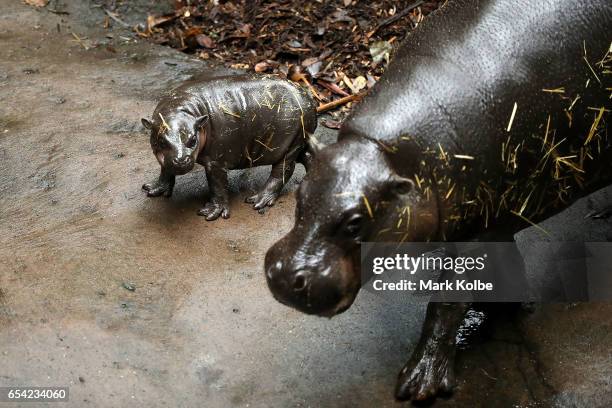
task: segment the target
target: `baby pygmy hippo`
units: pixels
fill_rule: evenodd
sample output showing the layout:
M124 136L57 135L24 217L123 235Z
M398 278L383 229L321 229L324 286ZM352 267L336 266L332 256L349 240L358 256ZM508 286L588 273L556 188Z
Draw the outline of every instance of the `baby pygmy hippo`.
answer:
M142 185L148 196L171 196L176 176L185 174L192 170L196 162L204 166L210 192L209 200L197 213L213 221L219 217L228 218L230 214L228 202L228 170L248 168L263 165L272 165L272 171L266 183L260 192L246 199L255 209L260 210L272 205L293 173L296 161L305 164L309 157L306 151L307 139L316 129L316 104L307 92L292 82L269 76L242 75L218 77L207 80L190 81L173 90L160 101L155 110L151 121L142 118L143 125L151 131L150 142L154 153L161 166L161 172L158 180Z

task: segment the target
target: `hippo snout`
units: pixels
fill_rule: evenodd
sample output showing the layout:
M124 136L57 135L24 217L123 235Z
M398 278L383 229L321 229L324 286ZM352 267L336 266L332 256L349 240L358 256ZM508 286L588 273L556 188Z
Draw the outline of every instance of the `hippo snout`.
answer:
M192 170L194 166L194 161L192 157L188 155L177 157L173 158L170 162L171 167L174 174L179 175L185 174Z
M352 279L353 273L345 269L352 266L343 261L335 262L328 262L329 257L321 254L314 256L310 256L300 251L292 251L287 248L288 239L285 238L274 245L266 254L265 265L265 272L268 286L275 298L280 302L308 314L313 314L330 317L347 309L352 303L359 288L359 283Z
M274 265L267 268L267 280L268 286L276 299L283 304L293 307L305 313L326 316L331 316L335 314L335 307L342 300L342 295L336 286L315 275L312 271L304 270L299 270L295 272L285 271L277 268Z

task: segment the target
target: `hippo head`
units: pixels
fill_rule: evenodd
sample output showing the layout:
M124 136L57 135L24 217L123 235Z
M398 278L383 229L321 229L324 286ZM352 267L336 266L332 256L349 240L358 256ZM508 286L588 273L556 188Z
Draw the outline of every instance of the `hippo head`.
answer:
M268 285L277 300L306 313L331 317L349 308L356 296L361 285L360 256L360 242L380 239L380 234L388 225L397 226L398 208L412 207L414 211L426 205L424 198L417 190L412 180L400 176L393 170L385 152L374 142L366 139L348 138L317 151L305 177L296 194L296 214L294 228L268 250L265 260L265 269ZM431 216L429 221L404 231L407 240L422 240L423 229L436 229L437 218Z
M192 170L199 154L205 144L206 138L206 125L209 119L208 115L196 117L186 112L180 111L174 114L165 115L156 111L153 118L153 122L143 118L142 125L151 132L150 141L155 156L162 167L171 174L180 175L185 174Z

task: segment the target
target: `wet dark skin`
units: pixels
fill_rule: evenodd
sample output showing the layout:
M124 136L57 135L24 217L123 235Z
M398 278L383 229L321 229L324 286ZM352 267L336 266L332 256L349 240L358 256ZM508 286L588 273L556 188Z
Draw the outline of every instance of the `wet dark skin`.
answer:
M522 214L535 223L571 204L573 200L612 181L610 141L606 137L610 81L596 66L610 47L609 28L612 24L612 5L606 1L528 1L453 0L422 23L403 43L378 84L352 113L341 129L339 141L316 152L310 170L296 194L296 217L293 229L266 252L265 266L266 280L276 300L307 313L330 317L349 309L361 286L359 242L366 241L389 241L468 240L487 232L491 241L502 240L528 225L511 212L526 206ZM398 378L395 395L399 400L429 400L452 391L454 383L455 338L469 304L430 303L420 341ZM554 160L593 148L591 141L597 138L595 146L578 166ZM596 132L590 131L598 113L603 114ZM578 182L561 191L561 184L576 178ZM561 174L552 181L555 165ZM510 120L515 103L518 109ZM533 190L531 201L524 199ZM590 69L600 72L597 79Z
M166 94L156 107L151 120L143 119L142 124L151 131L150 141L153 152L162 168L158 180L142 185L148 196L171 196L175 183L176 176L185 174L192 170L196 162L205 168L210 194L209 199L198 212L209 221L230 216L227 175L228 170L248 168L263 165L272 165L272 171L265 185L257 194L246 198L246 202L253 204L254 209L261 211L274 204L284 185L291 178L297 161L307 165L309 155L305 149L308 136L316 129L316 106L309 94L293 83L270 76L241 75L211 78L203 81L190 81Z

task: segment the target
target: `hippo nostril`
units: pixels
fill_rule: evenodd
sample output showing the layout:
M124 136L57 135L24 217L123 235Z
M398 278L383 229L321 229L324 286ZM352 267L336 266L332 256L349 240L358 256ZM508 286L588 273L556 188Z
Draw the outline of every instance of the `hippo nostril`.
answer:
M266 270L266 275L268 279L272 279L274 275L278 274L282 269L282 261L278 261L272 265L268 268Z
M307 287L308 281L306 274L301 271L296 274L294 281L293 287L294 291L301 291L305 289Z
M173 164L177 165L178 166L185 166L191 163L191 157L189 156L182 156L184 157L176 158L175 158L172 160Z

